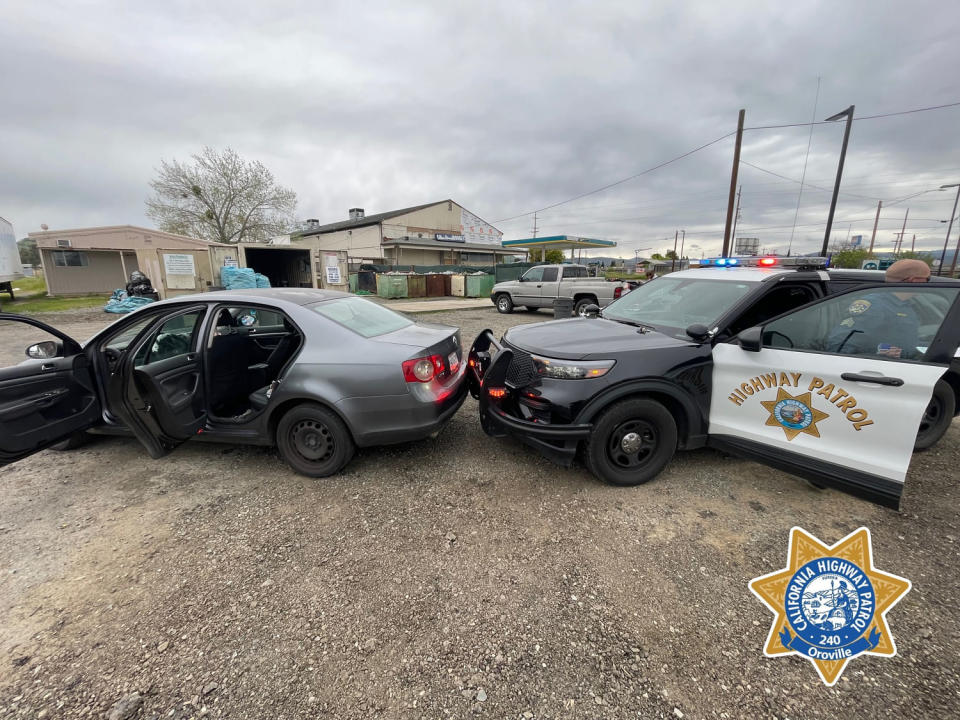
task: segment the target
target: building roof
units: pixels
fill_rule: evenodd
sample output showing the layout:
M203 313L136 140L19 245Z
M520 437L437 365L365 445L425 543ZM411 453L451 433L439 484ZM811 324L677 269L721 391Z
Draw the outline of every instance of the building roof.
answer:
M523 248L511 249L492 244L458 242L440 241L430 238L419 238L407 240L400 238L383 238L382 246L390 247L394 246L435 250L454 250L492 254L510 254L523 252Z
M540 237L503 241L501 245L505 248L549 247L559 249L588 248L604 248L617 246L615 241L604 240L564 235Z
M314 229L297 233L298 237L303 237L342 230L378 224L385 220L427 208L447 202L453 202L450 198L421 205L409 207L397 210L364 216L363 218L353 219L326 224Z
M212 245L233 247L233 244L220 243L167 232L151 228L128 225L103 226L67 229L45 230L27 233L30 238L41 239L66 235L79 236L129 231L136 232L145 232L204 247Z

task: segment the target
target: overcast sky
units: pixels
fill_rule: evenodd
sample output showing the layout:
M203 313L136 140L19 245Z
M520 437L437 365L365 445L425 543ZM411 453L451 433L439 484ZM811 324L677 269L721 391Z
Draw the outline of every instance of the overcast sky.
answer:
M159 159L186 159L205 145L233 148L248 159L260 160L299 195L298 216L330 222L346 218L348 207L363 206L369 214L451 197L504 231L506 240L531 235L533 216L504 220L620 180L735 130L738 109L746 108L746 126L809 122L821 77L817 121L855 104L858 117L960 101L960 7L949 2L583 2L361 3L301 2L0 2L0 212L22 237L45 223L54 228L123 224L149 225L143 203ZM573 234L617 240L624 256L672 247L674 230L685 228L688 255L717 252L722 239L733 154L733 137L657 171L538 215L539 234ZM854 123L833 237L871 233L876 204L960 180L960 107ZM736 235L759 237L765 249L785 251L790 244L800 185L742 165L742 215ZM844 123L814 126L806 180L825 189L804 187L792 251L820 248ZM918 247L942 247L954 191L932 192L882 210L877 247L890 249L908 206L907 243L916 232ZM788 178L801 178L809 127L745 132L742 160Z

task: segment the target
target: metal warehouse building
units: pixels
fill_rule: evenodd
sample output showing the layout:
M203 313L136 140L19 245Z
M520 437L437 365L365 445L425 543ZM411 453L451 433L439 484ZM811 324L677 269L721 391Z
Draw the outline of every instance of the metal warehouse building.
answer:
M323 225L309 220L307 229L282 240L280 244L242 244L242 264L268 276L274 286L313 287L339 287L339 283L331 282L330 277L339 277L345 284L348 267L363 263L395 265L489 265L525 252L517 249L504 249L501 245L502 232L450 199L367 216L362 208L351 208L348 219ZM329 275L331 267L340 267L339 273Z

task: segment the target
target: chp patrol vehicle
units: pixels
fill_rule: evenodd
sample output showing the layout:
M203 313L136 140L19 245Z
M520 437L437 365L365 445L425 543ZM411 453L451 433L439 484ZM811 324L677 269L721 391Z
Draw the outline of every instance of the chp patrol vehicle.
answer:
M654 479L678 450L712 446L891 507L898 507L913 450L931 446L943 435L956 412L960 381L960 281L936 278L925 284L885 283L882 272L826 269L825 258L711 258L697 268L665 275L638 288L603 309L590 308L591 316L513 327L498 341L489 329L478 336L468 356L468 378L485 432L493 437L515 435L557 463L570 464L579 450L593 475L616 485L635 485ZM856 354L833 340L839 329L858 334L858 315L894 296L912 308L902 316L916 319L916 347L903 349L902 357L863 352Z

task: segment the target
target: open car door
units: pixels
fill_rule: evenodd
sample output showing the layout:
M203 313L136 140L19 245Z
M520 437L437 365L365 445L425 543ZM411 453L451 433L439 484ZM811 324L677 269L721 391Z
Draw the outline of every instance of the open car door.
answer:
M160 458L202 430L207 416L202 367L203 359L201 337L207 310L205 306L192 306L161 317L135 339L124 353L119 366L119 400L112 408L142 443L153 458Z
M806 478L898 509L920 423L936 385L949 366L960 338L960 304L957 286L889 284L859 289L814 302L740 334L737 340L715 346L709 426L709 444ZM872 317L869 323L861 316L873 307L889 310L893 318Z
M30 345L26 361L11 367L0 368L0 466L14 462L90 428L101 422L102 410L89 360L77 342L46 324L20 315L0 313L0 325L15 323L33 327L58 340L46 340Z

